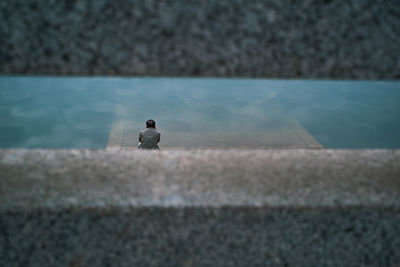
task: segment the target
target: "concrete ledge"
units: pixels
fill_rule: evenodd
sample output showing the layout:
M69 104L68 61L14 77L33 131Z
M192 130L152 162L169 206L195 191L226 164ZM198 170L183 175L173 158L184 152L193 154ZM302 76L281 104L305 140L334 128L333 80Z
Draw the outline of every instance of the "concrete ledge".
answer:
M216 150L122 151L118 152L79 150L0 150L0 266L259 266L397 266L400 261L400 150Z
M100 75L210 76L227 77L233 76L283 78L400 79L400 63L396 56L400 53L399 45L400 6L397 0L371 1L362 0L342 1L237 0L199 1L175 0L127 0L121 1L101 0L49 1L29 0L0 1L0 32L2 39L0 50L0 74Z

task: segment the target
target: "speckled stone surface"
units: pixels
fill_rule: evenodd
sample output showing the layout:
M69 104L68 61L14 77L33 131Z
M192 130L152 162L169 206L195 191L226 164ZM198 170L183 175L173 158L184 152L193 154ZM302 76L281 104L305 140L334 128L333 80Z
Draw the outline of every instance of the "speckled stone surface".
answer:
M334 1L311 0L303 1L281 0L208 0L204 1L186 0L89 0L63 1L16 0L0 2L0 74L137 75L216 76L335 78L398 79L400 75L400 6L397 0L368 0Z
M399 266L400 259L400 150L208 150L124 151L117 152L81 150L0 150L0 266Z

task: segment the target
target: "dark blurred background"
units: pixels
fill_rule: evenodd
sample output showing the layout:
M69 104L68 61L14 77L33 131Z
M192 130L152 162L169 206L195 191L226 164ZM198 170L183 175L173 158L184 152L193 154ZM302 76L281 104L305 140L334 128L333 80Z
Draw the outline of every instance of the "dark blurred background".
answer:
M400 79L400 2L396 0L354 0L350 1L308 0L298 1L288 0L91 0L15 0L0 2L0 74L65 75L202 76L293 78L390 79Z

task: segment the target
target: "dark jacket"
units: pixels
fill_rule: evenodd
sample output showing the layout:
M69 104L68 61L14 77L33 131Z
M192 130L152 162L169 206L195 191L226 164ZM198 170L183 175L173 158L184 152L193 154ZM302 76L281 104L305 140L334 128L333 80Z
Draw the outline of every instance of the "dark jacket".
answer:
M139 135L139 140L140 144L139 144L138 148L143 149L159 149L158 143L160 142L160 133L158 132L153 128L148 128L146 129L141 131Z

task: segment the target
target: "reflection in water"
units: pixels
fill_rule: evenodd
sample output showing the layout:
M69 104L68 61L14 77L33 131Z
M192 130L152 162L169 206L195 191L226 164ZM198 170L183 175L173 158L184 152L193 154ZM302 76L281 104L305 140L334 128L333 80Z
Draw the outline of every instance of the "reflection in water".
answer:
M283 148L318 147L318 142L328 148L400 148L400 82L276 80L250 79L118 78L4 77L0 79L0 148L105 148L110 142L127 147L137 147L137 134L148 118L156 119L162 135L161 147L267 147Z

